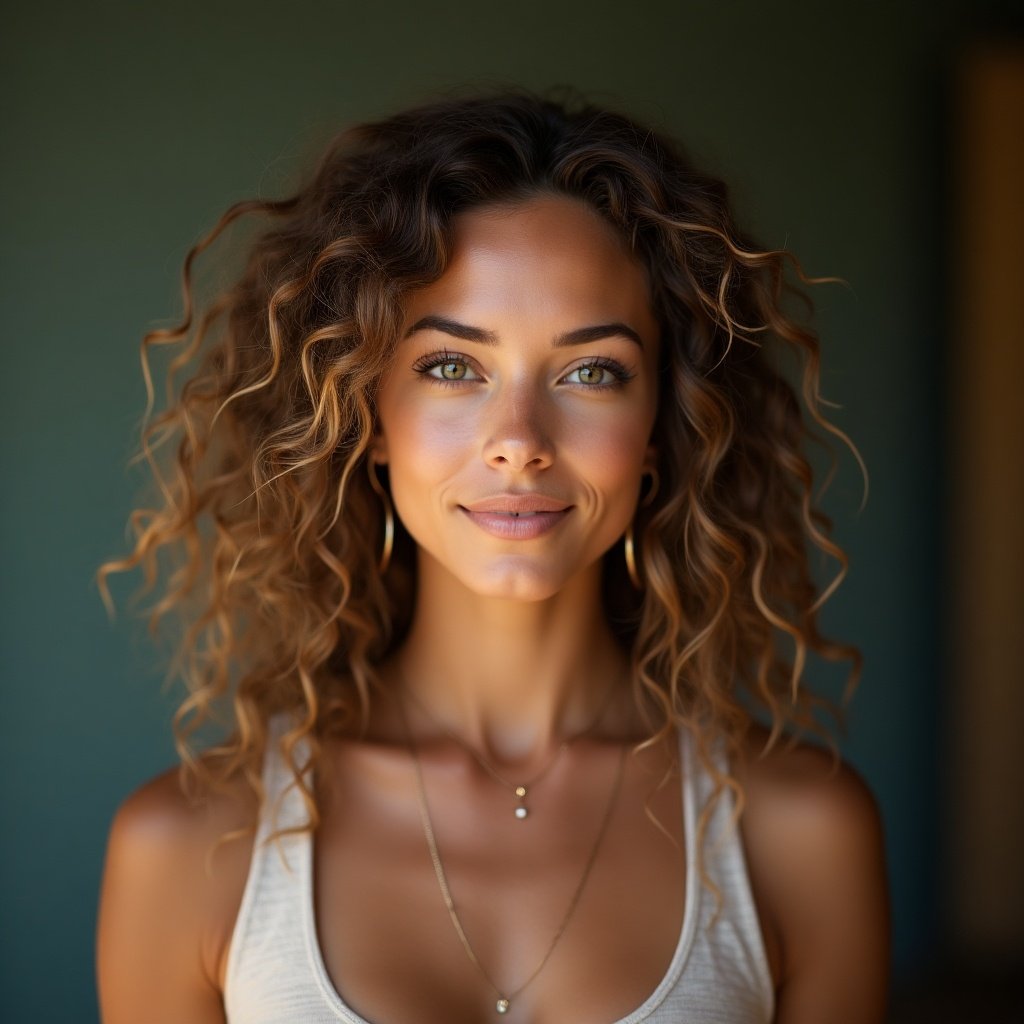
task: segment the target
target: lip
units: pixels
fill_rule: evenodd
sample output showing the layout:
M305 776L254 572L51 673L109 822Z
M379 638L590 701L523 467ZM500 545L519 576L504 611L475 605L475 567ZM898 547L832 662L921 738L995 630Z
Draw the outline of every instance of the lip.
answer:
M565 519L573 506L544 495L535 494L501 494L459 507L464 514L487 533L505 539L531 539L549 532Z
M572 507L567 503L537 492L507 492L491 496L462 506L467 511L479 513L501 513L562 512Z

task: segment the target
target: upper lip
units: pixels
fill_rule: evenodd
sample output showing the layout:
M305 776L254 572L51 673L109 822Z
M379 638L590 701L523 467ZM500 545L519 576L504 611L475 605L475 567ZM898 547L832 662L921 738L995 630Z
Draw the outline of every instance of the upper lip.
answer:
M533 512L560 512L569 508L570 504L536 492L532 493L507 493L490 496L461 506L469 511L480 512L516 513Z

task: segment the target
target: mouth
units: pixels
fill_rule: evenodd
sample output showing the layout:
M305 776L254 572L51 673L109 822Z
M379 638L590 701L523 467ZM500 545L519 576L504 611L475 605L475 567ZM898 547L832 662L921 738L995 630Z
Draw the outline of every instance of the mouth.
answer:
M557 511L534 510L530 511L492 510L474 510L459 505L460 511L479 527L489 534L504 539L525 540L539 537L561 524L571 511L572 505Z

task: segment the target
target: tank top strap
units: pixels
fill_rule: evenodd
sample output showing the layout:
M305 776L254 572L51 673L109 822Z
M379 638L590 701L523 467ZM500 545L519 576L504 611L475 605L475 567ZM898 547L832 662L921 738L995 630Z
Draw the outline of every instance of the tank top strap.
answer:
M700 883L698 932L691 964L697 970L699 960L714 965L714 974L728 963L727 988L735 989L735 998L749 1000L751 1009L769 1020L774 1016L775 993L749 873L741 822L735 818L736 796L731 788L725 787L715 795L716 782L698 755L696 738L689 736L689 749L693 806L692 825L694 837L688 848L696 852L689 862L695 875L703 867L712 883L718 888L721 902ZM712 741L709 752L714 767L721 773L731 773L731 767L723 740ZM702 843L696 835L700 816L712 799Z
M274 833L282 829L298 828L308 823L309 815L295 775L280 747L282 737L294 724L294 717L288 712L280 712L270 718L267 730L267 740L261 776L265 792L265 800L261 811L256 843L265 846ZM304 739L300 739L296 745L294 755L296 761L300 766L307 757L308 747ZM307 769L305 776L308 785L310 775Z
M281 751L280 738L294 724L290 715L280 714L270 718L261 775L265 796L259 817L247 879L231 938L225 977L224 1002L227 1021L259 1024L296 1019L292 1015L296 979L303 978L308 960L302 908L312 844L309 831L278 834L279 830L300 827L308 822L308 813L293 773ZM300 765L307 755L302 740L295 753ZM304 1019L311 1024L319 1024L319 1018L311 1016Z

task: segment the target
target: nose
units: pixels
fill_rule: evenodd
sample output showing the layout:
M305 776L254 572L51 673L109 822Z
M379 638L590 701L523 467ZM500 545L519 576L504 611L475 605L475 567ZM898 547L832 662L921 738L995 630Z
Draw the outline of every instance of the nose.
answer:
M483 457L491 467L518 470L547 468L553 462L554 448L548 426L550 415L543 398L528 382L524 381L499 391L492 397L484 435Z

